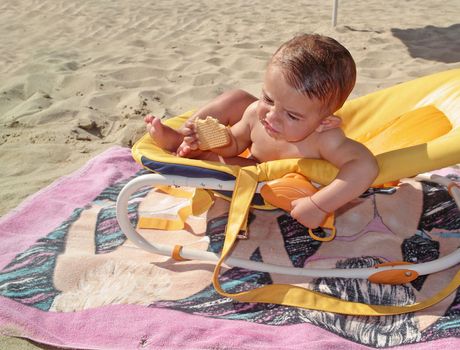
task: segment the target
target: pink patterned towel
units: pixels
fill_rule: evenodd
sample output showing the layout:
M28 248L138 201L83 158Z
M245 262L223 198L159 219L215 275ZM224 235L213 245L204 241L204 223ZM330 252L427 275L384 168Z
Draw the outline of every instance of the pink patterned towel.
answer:
M176 262L167 257L154 255L137 249L122 233L115 218L115 201L120 190L129 179L145 172L132 160L129 149L114 147L90 161L84 168L69 176L62 178L30 198L0 220L0 329L2 334L28 338L41 343L70 348L99 349L361 349L369 348L416 349L459 348L460 341L460 291L433 307L414 314L384 317L356 317L274 305L241 303L219 296L213 288L210 279L213 268L211 263L198 261ZM369 191L337 214L337 237L333 242L323 243L312 240L304 228L283 211L252 211L250 219L250 240L238 242L234 255L255 260L299 267L364 267L391 260L426 262L453 252L460 244L460 214L446 190L436 185L406 180L392 195L380 190ZM233 292L272 283L301 283L313 289L351 300L379 304L404 304L422 300L446 285L459 267L432 275L420 277L410 284L399 286L372 285L365 281L320 278L308 280L229 267L220 275L223 288ZM170 231L141 230L148 240L167 243L194 244L199 249L219 252L222 246L229 203L217 198L214 206L204 215L189 218L184 230ZM133 196L128 208L134 226L140 214L180 206L165 194L149 189L142 189ZM458 169L444 169L443 173L458 179Z

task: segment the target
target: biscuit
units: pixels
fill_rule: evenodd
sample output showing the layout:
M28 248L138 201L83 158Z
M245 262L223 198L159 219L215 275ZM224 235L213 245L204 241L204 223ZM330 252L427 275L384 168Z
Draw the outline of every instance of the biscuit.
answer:
M204 150L208 150L210 149L224 146L230 143L230 136L226 126L220 124L218 120L209 116L204 119L198 119L195 123L197 135L199 143L199 149Z

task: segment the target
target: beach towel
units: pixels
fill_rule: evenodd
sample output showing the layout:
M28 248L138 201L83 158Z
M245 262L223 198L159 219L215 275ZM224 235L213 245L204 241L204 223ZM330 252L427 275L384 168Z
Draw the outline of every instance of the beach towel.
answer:
M242 303L220 296L210 283L214 264L200 261L175 261L169 257L154 255L139 249L127 239L119 227L115 215L116 195L129 180L147 172L132 160L129 148L113 147L90 161L80 170L59 180L31 197L0 220L0 329L2 334L30 339L40 343L79 349L359 349L371 348L422 349L452 348L460 346L460 291L456 292L435 306L413 314L379 317L350 316L270 304ZM367 267L386 261L428 262L458 249L460 241L460 213L447 191L439 185L404 179L394 193L386 189L369 190L336 213L337 236L333 242L317 242L309 236L307 230L282 210L266 211L252 209L249 219L249 240L238 240L233 255L239 257L289 266L354 268ZM420 277L406 285L377 285L361 280L291 277L227 266L219 278L225 290L235 292L273 283L293 283L348 300L387 305L400 305L425 299L444 287L458 270L458 265L437 274ZM184 229L175 231L139 230L148 241L188 245L218 253L222 248L229 207L228 201L216 197L214 204L206 213L188 218ZM132 197L128 209L132 224L136 225L141 215L173 216L188 200L173 197L157 189L143 188ZM453 167L438 171L454 180L460 180L460 171Z

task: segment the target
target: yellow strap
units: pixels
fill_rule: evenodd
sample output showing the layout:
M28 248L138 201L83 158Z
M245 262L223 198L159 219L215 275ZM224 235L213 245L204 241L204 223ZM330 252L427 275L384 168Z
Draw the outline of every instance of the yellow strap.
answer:
M182 256L180 254L183 247L182 245L175 245L172 251L171 257L175 260L178 261L186 261L187 259L182 258Z
M223 290L218 279L222 264L231 251L233 245L240 230L245 224L249 207L257 185L259 172L258 167L243 167L240 171L236 182L226 230L226 236L221 257L216 265L213 275L213 284L218 293L225 297L229 297L242 302L252 302L271 303L350 315L362 315L375 316L400 314L418 311L433 305L439 302L448 296L460 286L460 270L445 288L429 299L411 305L397 306L373 305L348 301L293 285L281 284L269 285L247 291L232 294Z
M168 186L158 186L157 188L176 197L186 198L190 199L189 205L185 206L178 210L176 219L172 219L149 217L140 217L138 221L138 228L145 229L178 230L184 229L185 222L190 215L199 215L209 209L213 202L212 198L208 191L200 189L194 189L192 192Z
M214 281L217 290L221 295L235 299L242 302L255 302L279 304L329 312L351 315L373 316L392 315L414 312L427 308L439 302L448 296L457 289L460 284L460 270L449 284L449 285L432 297L421 302L409 305L399 306L373 305L356 302L347 301L331 296L292 285L279 284L269 285L252 290L233 294L223 291L218 282Z

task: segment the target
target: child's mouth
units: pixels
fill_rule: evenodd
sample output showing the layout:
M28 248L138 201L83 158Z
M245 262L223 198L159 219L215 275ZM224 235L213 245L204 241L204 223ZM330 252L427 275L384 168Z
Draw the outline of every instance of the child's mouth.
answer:
M280 132L271 126L270 122L269 124L265 119L261 121L264 127L268 134L272 135L274 136L279 135Z

